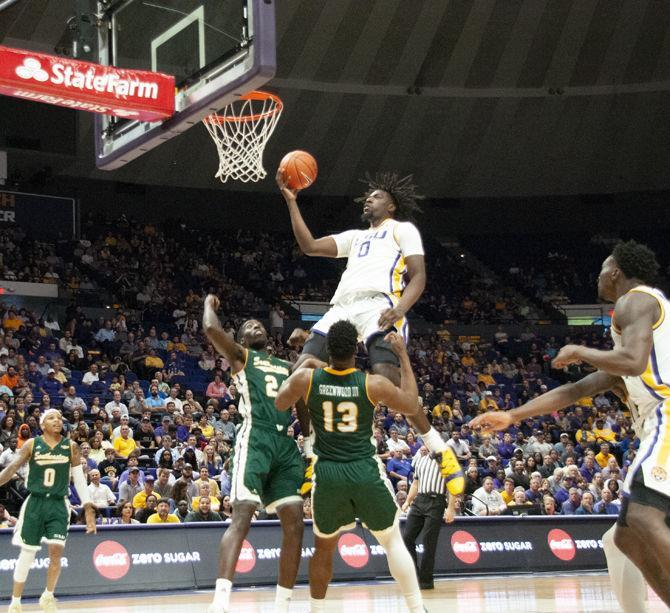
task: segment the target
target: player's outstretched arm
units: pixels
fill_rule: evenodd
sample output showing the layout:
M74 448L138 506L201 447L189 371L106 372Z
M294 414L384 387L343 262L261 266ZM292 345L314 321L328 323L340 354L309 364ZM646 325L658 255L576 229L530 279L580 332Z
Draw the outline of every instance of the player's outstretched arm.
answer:
M561 349L551 364L556 368L562 368L572 363L586 362L603 371L620 376L639 376L645 371L653 343L653 326L660 314L659 302L650 295L639 292L630 292L619 299L615 307L615 319L621 331L621 344L612 350L604 351L583 346L567 345Z
M239 370L244 367L245 355L245 349L234 340L232 336L223 329L216 313L220 306L220 301L215 295L209 294L206 298L204 303L203 322L203 330L210 341L218 352L224 356L231 365L233 371Z
M71 441L71 474L75 489L84 509L86 521L86 534L94 534L97 532L96 523L96 506L92 503L87 486L86 477L84 476L80 453L78 444Z
M301 250L305 255L312 256L337 257L338 253L337 246L335 240L330 236L315 239L306 224L297 205L297 191L291 190L286 186L281 168L277 170L276 181L288 207L293 232L297 242Z
M495 411L483 414L470 421L471 428L480 428L486 430L503 430L518 422L528 418L551 413L569 406L581 398L594 395L606 391L611 390L622 384L622 378L602 371L597 371L574 383L569 383L558 387L544 394L517 408L507 411Z
M280 411L285 411L292 407L300 398L305 399L308 394L312 379L313 369L309 368L301 368L296 371L287 379L282 384L275 399L275 407Z
M393 351L398 357L400 361L400 370L401 378L400 387L396 387L389 379L380 375L368 375L368 391L371 401L380 402L406 415L411 416L418 414L421 409L418 404L418 388L404 341L401 336L393 332L385 335L385 340L390 344Z
M17 455L12 462L9 463L0 473L0 487L6 483L15 475L17 470L29 460L32 452L34 439L30 439L21 447Z

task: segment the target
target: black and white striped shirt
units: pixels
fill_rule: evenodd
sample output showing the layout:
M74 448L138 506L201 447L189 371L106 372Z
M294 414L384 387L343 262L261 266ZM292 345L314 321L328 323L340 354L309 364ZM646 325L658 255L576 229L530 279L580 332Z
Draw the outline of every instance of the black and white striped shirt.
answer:
M419 480L418 494L445 494L445 479L441 476L440 469L440 465L436 459L431 458L430 454L423 455L419 451L414 460L414 478Z

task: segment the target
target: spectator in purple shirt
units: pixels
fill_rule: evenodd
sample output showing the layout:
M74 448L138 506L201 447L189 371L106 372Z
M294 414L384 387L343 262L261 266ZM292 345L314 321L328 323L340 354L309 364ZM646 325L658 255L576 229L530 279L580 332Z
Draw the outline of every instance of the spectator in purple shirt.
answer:
M395 452L391 452L391 457L387 463L387 472L395 487L398 481L408 481L413 471L412 462L400 451Z
M572 487L569 491L569 499L562 503L561 510L562 515L574 515L580 506L582 497L580 492L578 488Z
M595 505L593 510L594 514L603 514L616 515L619 513L620 507L613 502L613 497L612 492L606 488L602 490L602 499L597 503Z
M515 447L512 441L512 436L506 432L503 436L503 441L499 443L497 447L499 456L501 457L503 466L506 466L509 462L509 461L513 456Z
M55 400L57 400L64 395L62 383L55 378L55 369L49 369L46 379L42 381L41 387L40 389L43 394L47 394Z
M596 463L594 458L591 453L584 458L582 466L580 469L580 473L588 483L592 482L593 478L597 472L600 472L600 467Z
M535 476L530 479L530 484L529 488L525 491L527 500L533 503L541 504L543 497L543 493L540 489L541 483L541 478Z

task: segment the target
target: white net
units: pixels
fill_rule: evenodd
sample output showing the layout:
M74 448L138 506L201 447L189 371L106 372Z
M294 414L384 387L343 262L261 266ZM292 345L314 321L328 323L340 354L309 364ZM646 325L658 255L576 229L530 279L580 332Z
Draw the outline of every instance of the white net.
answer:
M219 157L219 169L215 176L225 183L230 179L245 182L256 182L264 178L267 174L263 166L262 159L265 146L274 129L283 109L281 99L269 93L254 91L229 104L220 114L207 116L203 122L215 142Z

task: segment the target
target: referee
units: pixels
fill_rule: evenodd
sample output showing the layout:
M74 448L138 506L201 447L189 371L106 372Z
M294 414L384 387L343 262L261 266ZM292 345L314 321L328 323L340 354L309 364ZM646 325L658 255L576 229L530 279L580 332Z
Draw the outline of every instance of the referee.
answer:
M414 462L414 478L405 503L401 510L408 511L403 538L417 568L420 589L434 589L433 572L438 538L442 520L448 523L454 521L456 498L449 495L449 504L447 508L445 480L441 475L439 462L430 456L427 448L423 446L419 451ZM417 564L416 541L423 529L423 553L420 566Z

